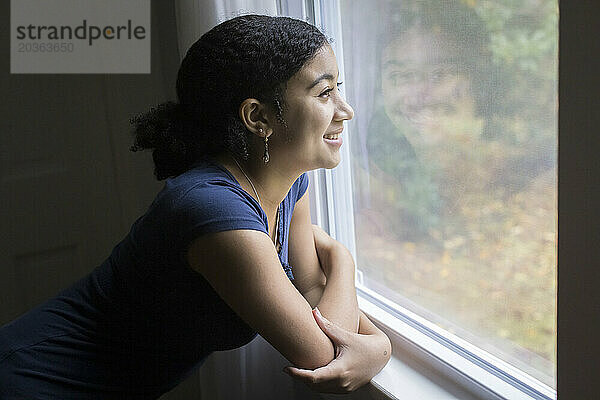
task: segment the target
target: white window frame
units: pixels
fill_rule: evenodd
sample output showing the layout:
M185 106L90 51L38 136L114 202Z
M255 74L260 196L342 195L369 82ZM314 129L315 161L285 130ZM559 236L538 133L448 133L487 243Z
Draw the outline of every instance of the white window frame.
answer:
M387 398L406 398L407 390L420 399L438 399L442 390L445 398L553 400L557 398L556 390L483 350L440 328L436 325L364 286L361 274L357 271L357 292L360 308L392 339L393 355L391 362L372 381L373 386ZM334 170L322 169L309 172L310 181L311 211L313 222L321 226L350 250L356 260L356 251L352 195L350 189L352 185L349 148L353 135L349 133L341 150L341 162ZM335 41L332 45L338 61L340 81L344 81L344 74L340 8L339 0L302 0L298 2L279 0L278 8L283 14L303 19L316 25L329 37L333 37ZM419 371L419 380L408 371ZM424 384L423 379L436 384ZM343 86L340 91L345 98Z

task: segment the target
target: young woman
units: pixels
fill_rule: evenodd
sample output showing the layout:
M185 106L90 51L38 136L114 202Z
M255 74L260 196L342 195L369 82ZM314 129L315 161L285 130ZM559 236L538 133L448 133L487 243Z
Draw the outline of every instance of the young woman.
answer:
M390 340L358 310L354 284L354 262L348 250L310 222L306 170L334 167L340 162L339 148L344 120L352 119L353 111L337 92L337 60L324 35L310 24L289 18L246 15L224 22L202 36L189 50L178 71L177 88L178 103L167 102L131 120L135 125L135 144L131 150L152 149L157 179L167 179L164 188L104 263L60 294L0 328L0 399L116 399L159 398L199 367L211 352L239 347L253 339L258 332L295 365L286 371L319 391L344 392L358 388L381 370L390 357Z

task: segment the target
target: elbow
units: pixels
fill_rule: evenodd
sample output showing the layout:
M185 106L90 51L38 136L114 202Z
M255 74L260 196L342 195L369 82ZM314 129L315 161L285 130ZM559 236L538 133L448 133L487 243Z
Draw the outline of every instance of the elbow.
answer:
M309 351L298 355L295 360L290 360L297 368L313 370L328 365L335 357L335 349L333 344L329 338L325 336L323 340L319 340L319 343L315 343L314 347Z
M302 295L310 305L311 309L318 305L320 301L325 288L325 282L316 285L302 293Z

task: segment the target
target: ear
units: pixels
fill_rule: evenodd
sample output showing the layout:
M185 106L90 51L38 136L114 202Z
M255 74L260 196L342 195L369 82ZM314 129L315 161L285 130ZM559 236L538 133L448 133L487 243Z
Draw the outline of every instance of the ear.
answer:
M269 136L272 130L270 122L271 122L269 111L266 105L262 103L258 100L253 98L248 98L242 102L239 108L239 115L246 128L251 132L262 138L266 135Z

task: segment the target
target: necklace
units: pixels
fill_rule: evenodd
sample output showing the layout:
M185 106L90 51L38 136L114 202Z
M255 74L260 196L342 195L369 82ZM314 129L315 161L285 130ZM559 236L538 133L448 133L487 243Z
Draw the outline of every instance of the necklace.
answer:
M250 184L258 200L258 203L262 209L262 205L258 193L253 184L253 183L249 177L242 168L235 157L232 154L231 156L238 167ZM278 244L277 243L278 235L279 212L279 206L277 212L276 216L276 220L274 230L275 228L275 236L274 243Z

